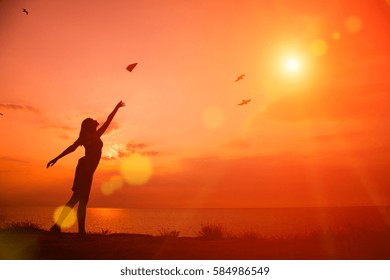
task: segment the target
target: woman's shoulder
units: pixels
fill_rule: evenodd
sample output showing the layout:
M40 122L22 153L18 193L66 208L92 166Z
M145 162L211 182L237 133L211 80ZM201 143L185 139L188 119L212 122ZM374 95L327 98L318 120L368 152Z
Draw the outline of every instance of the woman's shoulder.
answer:
M83 137L79 136L79 137L74 143L74 145L80 146L84 144L84 140Z
M75 140L75 144L80 145L84 145L88 142L90 141L91 137L89 134L90 133L82 133L84 134L80 134L80 135L76 141Z
M83 134L79 136L80 137L76 140L75 144L79 145L83 145L84 146L97 141L101 141L99 136L97 134L91 133L83 133Z

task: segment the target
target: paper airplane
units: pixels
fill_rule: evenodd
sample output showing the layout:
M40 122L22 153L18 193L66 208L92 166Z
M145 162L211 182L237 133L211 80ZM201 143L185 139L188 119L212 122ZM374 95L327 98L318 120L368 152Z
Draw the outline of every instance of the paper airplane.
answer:
M249 100L242 100L242 102L236 105L240 105L239 106L248 104L251 100L252 99L247 99Z
M129 65L128 65L126 69L130 72L134 69L137 64L138 63L134 63Z

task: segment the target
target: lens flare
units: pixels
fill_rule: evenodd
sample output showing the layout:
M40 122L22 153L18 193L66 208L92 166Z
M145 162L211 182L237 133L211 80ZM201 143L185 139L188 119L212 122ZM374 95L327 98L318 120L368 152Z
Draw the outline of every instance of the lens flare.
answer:
M39 257L41 246L40 248L39 240L36 235L22 234L19 237L19 234L8 234L4 232L4 234L0 234L0 260L28 260L35 259Z
M129 185L138 186L143 185L148 182L153 172L153 167L149 157L144 156L136 153L128 157L123 160L120 167L121 174L123 178Z
M224 122L224 114L222 110L220 108L216 107L208 107L203 111L202 115L202 119L204 126L210 129L214 129L218 128L222 126Z
M332 34L332 38L335 40L339 40L341 38L341 34L339 32L335 32Z
M104 182L101 186L101 192L105 195L110 195L115 191L123 187L123 178L120 176L113 176L108 180L110 181Z
M64 228L68 228L72 226L73 226L76 221L76 215L75 211L71 208L67 206L61 206L57 208L54 213L54 221L60 226ZM63 217L65 216L66 215L65 219L62 218ZM61 215L64 214L64 216ZM61 221L60 218L62 219Z
M363 26L363 23L361 19L357 16L350 16L346 19L345 24L345 28L351 33L356 33L360 32Z
M328 48L327 44L324 40L320 39L315 39L310 45L310 52L315 56L322 56L325 54L326 54Z

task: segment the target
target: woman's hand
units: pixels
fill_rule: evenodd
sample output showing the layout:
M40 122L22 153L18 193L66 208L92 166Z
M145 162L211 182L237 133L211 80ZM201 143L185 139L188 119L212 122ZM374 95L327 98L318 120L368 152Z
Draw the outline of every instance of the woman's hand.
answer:
M122 101L121 101L115 106L119 109L121 107L123 107L127 105Z
M47 165L47 169L48 168L54 165L57 161L57 159L55 159L51 160Z

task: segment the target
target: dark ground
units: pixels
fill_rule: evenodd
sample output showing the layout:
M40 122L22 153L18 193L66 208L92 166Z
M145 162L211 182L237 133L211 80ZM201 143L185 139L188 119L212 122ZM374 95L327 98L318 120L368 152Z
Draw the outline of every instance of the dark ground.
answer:
M131 234L89 234L87 240L78 240L75 233L65 233L61 239L43 230L30 230L26 231L10 230L0 230L0 259L57 260L69 260L73 259L88 260L130 260L134 259L141 260L159 259L170 260L174 259L181 260L213 260L217 259L230 260L264 259L269 260L324 260L328 259L341 260L345 259L356 260L390 260L390 234L381 232L355 232L334 236L327 234L314 234L302 237L244 238L231 238L211 239L196 237L171 237Z

